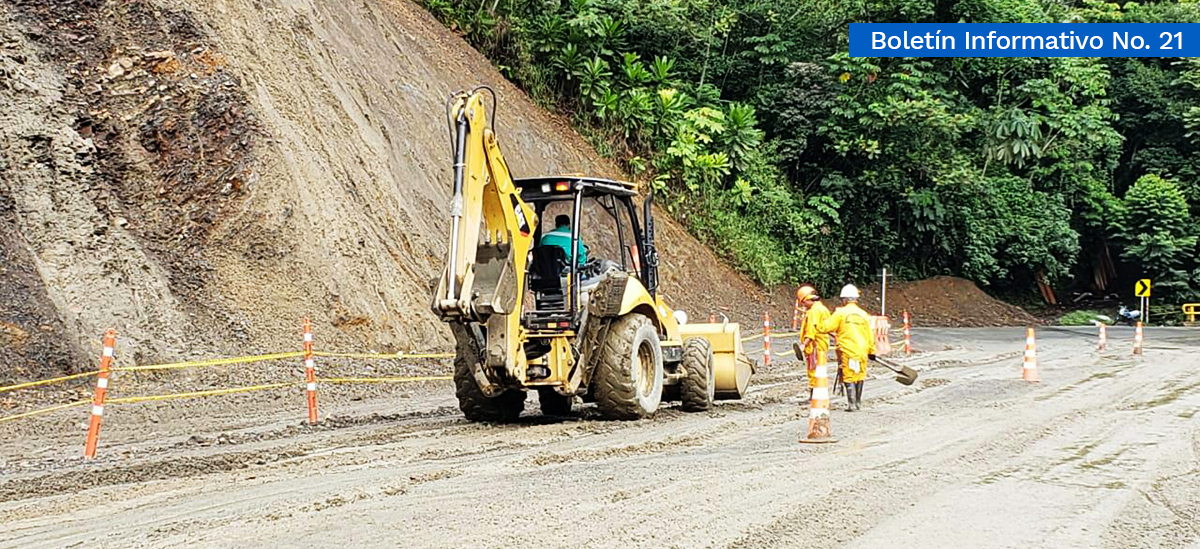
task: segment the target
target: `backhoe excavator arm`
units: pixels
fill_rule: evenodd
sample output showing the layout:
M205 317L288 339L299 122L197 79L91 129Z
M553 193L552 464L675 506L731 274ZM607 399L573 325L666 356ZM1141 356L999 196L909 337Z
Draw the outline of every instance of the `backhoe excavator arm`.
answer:
M523 363L520 331L521 301L525 291L526 262L532 245L536 215L534 209L523 200L514 184L488 120L483 91L491 92L495 105L495 95L489 88L481 87L454 94L449 101L448 114L452 122L454 150L453 193L450 211L451 233L446 266L435 292L432 308L443 320L465 324L475 322L485 326L487 331L485 354L489 366L498 367Z

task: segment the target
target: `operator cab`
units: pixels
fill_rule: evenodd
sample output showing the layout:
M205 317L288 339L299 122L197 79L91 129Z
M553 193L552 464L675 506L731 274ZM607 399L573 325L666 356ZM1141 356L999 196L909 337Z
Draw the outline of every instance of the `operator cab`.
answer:
M651 294L655 294L657 257L653 245L653 222L650 212L651 198L642 202L644 226L640 223L635 202L638 195L633 183L572 175L568 176L549 176L514 179L522 200L534 207L539 221L533 234L535 246L531 249L527 275L528 287L532 294L532 303L526 302L523 323L529 329L539 331L556 331L576 329L586 313L589 292L594 289L613 272L625 272L639 279ZM542 235L554 229L554 218L564 214L570 218L570 250L586 249L587 261L581 264L573 253L570 262L563 246L542 244ZM594 236L599 226L601 239L589 243L581 237L585 226ZM587 219L601 216L601 223Z

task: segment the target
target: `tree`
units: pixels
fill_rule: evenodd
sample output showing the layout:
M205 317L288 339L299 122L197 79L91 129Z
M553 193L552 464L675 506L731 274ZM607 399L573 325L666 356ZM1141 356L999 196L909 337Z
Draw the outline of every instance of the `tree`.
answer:
M1189 58L849 58L846 45L849 22L1200 22L1200 2L1149 1L1143 2L1008 0L774 0L580 0L484 3L421 0L440 18L456 29L542 104L561 111L597 146L660 191L659 202L741 269L764 283L801 279L853 278L887 265L904 276L963 275L1000 290L1030 288L1033 275L1041 270L1063 285L1073 273L1087 284L1114 248L1118 257L1146 257L1165 291L1183 292L1188 283L1200 287L1192 223L1154 218L1144 210L1166 207L1200 218L1200 62ZM1153 179L1132 190L1148 173L1168 181L1185 200ZM1166 225L1140 226L1152 218Z
M1126 193L1113 227L1114 236L1126 246L1121 256L1127 263L1137 266L1143 276L1154 279L1156 290L1169 299L1180 297L1191 291L1196 263L1197 227L1188 210L1188 205L1181 190L1173 181L1154 175L1144 175Z

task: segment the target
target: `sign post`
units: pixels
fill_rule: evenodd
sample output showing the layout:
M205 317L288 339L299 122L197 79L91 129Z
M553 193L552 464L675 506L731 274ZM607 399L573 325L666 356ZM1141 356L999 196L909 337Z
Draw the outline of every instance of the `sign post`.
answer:
M881 295L881 309L880 316L886 317L886 303L887 281L887 270L885 266L882 270Z
M1139 279L1135 285L1135 295L1141 299L1139 301L1143 319L1148 325L1150 318L1149 303L1149 299L1151 295L1151 279Z

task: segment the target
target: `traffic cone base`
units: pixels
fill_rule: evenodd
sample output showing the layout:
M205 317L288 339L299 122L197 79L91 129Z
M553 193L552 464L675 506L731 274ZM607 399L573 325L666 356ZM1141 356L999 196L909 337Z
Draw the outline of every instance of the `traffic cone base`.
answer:
M819 418L814 418L809 420L809 431L807 437L799 440L800 443L811 444L834 443L838 441L831 433L830 418L827 416Z

